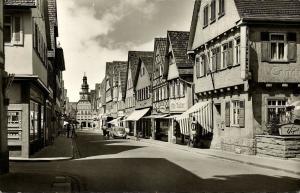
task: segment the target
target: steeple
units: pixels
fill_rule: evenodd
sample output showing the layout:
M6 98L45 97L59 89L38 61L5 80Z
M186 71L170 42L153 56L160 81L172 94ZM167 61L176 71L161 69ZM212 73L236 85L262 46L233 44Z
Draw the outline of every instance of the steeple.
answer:
M80 99L83 100L89 100L89 94L90 96L89 90L89 86L87 82L87 77L85 72L84 71L83 82L81 86L82 91L80 93Z

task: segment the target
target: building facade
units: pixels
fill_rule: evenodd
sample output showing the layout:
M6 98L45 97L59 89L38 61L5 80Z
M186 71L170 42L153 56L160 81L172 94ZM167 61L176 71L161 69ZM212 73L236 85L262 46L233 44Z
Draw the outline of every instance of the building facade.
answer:
M164 135L168 134L168 142L175 142L176 137L182 139L177 141L183 143L185 142L185 137L189 135L189 131L186 130L181 123L175 120L176 116L181 114L188 110L193 104L193 92L192 88L193 82L193 62L187 54L187 50L189 38L189 32L176 31L168 31L167 34L166 60L165 63L164 75L167 79L169 88L169 114L171 115L169 119L165 121L165 127Z
M1 26L0 34L1 38L0 39L0 87L0 121L1 119L0 128L0 175L8 172L9 170L9 160L7 138L7 122L2 120L7 120L7 117L5 101L6 92L4 86L4 82L7 76L6 72L3 70L5 70L4 57L5 53L4 52L3 31L3 21L4 11L3 7L4 5L2 0L0 3L0 28Z
M154 43L154 48L153 71L152 87L153 91L152 101L153 99L152 122L153 127L152 129L153 133L152 134L153 139L165 140L166 142L168 139L168 132L163 132L169 130L168 125L169 127L169 120L164 118L169 115L169 87L168 83L167 78L164 74L165 64L165 59L167 43L167 38L155 38Z
M136 99L135 93L135 89L134 85L136 84L137 79L137 69L139 62L139 57L146 56L152 57L153 53L153 52L132 51L129 51L128 54L128 59L125 88L124 100L125 102L125 118L127 118L130 114L134 112L136 103L135 99ZM130 129L130 134L133 135L134 133L134 125L133 121L126 121L126 127Z
M81 88L82 90L80 93L80 99L77 104L77 112L76 117L77 115L77 120L79 123L80 128L92 128L93 126L92 112L91 97L89 90L89 86L87 80L87 76L85 75L84 74L82 86Z
M211 147L233 152L251 154L262 154L283 157L291 157L300 152L286 145L286 152L281 151L284 145L276 147L268 142L271 138L276 141L280 132L284 132L285 128L294 121L287 107L300 100L299 95L300 68L299 61L299 16L299 2L272 1L271 4L264 1L254 1L250 4L243 0L238 1L209 0L205 1L196 1L191 29L190 52L195 58L194 77L196 99L201 102L206 101L210 102L212 110L212 116L209 121L212 121L213 135ZM296 144L300 140L295 136L289 136L290 144ZM274 137L265 137L264 134L270 135ZM288 14L292 12L298 14ZM284 140L284 136L279 136Z
M6 1L5 6L4 27L4 37L7 72L15 74L14 80L11 86L8 90L8 95L10 100L10 104L8 108L8 141L10 152L10 156L16 156L29 157L29 155L37 151L45 145L46 129L45 114L46 100L50 92L47 86L48 85L47 68L48 64L47 49L48 42L50 35L47 23L49 22L48 13L44 6L47 6L47 1L28 1L19 4L14 1ZM21 57L14 57L17 55Z

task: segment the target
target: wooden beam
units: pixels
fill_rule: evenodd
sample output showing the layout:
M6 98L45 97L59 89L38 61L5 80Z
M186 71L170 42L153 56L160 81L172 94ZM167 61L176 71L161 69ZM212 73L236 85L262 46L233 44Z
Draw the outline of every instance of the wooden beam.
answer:
M282 87L287 88L288 86L288 84L282 84Z
M224 91L224 89L220 89L220 92L223 93Z
M237 90L238 90L238 86L235 86L234 89Z
M228 86L227 91L230 91L232 89L229 87Z

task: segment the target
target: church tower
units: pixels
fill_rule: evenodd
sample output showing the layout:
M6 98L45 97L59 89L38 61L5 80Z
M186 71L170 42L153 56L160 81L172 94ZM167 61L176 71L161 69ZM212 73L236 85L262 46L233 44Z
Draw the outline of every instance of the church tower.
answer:
M90 100L89 86L87 82L87 77L85 73L84 73L82 86L81 87L82 91L80 93L80 100Z

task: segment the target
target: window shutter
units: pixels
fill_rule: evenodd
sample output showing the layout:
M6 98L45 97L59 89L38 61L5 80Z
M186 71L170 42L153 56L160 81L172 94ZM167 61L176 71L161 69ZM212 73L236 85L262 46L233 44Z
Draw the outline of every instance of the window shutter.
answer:
M19 45L23 43L22 40L23 39L22 36L23 35L22 32L22 24L21 17L19 16L15 16L14 19L14 44L15 44Z
M196 59L196 75L198 79L200 76L200 59L198 56Z
M242 128L246 127L245 126L245 101L240 101L239 117L239 126Z
M216 57L218 56L214 55L213 54L212 61L212 67L211 71L214 72L216 71L217 67L217 58Z
M269 32L261 32L261 41L270 41L270 39Z
M290 62L297 62L297 43L295 42L289 42L288 45L288 58Z
M225 109L225 125L226 127L230 127L230 102L226 102Z
M297 40L297 34L295 33L290 33L292 32L288 33L287 34L287 41L289 41L296 42Z
M221 70L221 55L220 48L218 48L216 56L216 65L218 65Z
M269 62L270 60L270 43L268 42L261 42L261 61L264 62Z

